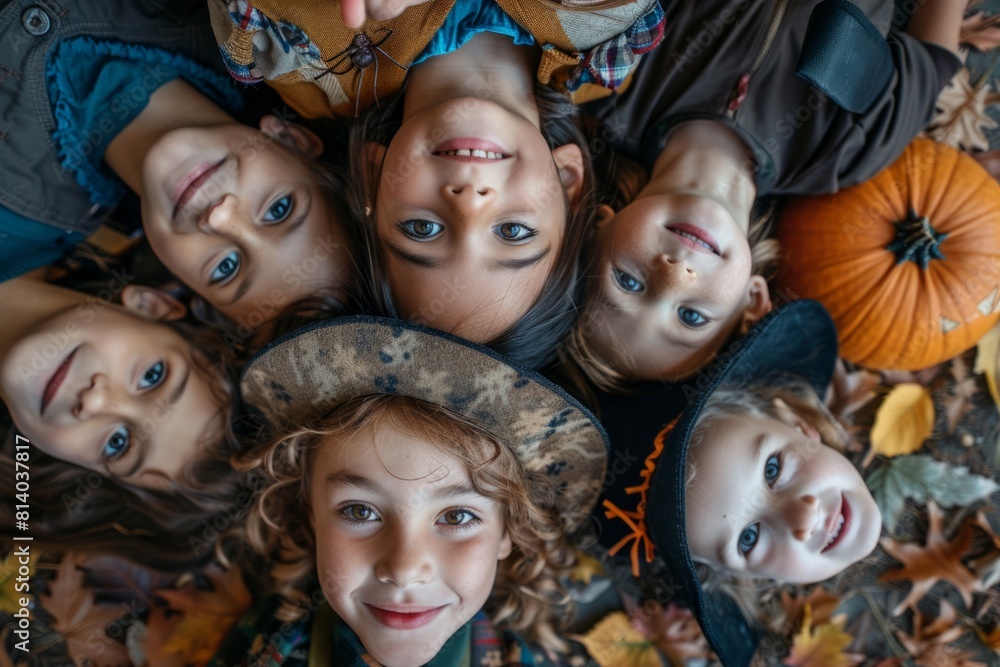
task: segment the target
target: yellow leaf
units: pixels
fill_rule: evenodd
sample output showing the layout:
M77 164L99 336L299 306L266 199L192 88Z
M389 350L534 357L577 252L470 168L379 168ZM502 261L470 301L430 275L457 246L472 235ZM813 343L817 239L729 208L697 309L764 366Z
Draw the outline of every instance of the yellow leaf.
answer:
M830 623L821 624L813 630L810 606L806 603L801 631L795 636L791 653L783 663L789 667L851 667L863 661L864 656L842 653L844 649L855 639L842 629L847 617L843 615L835 616Z
M932 398L923 386L913 383L905 383L897 386L887 395L877 412L874 424L870 434L871 449L863 464L867 466L876 454L891 457L908 454L920 449L922 444L932 434L934 422L934 407Z
M628 616L622 612L614 612L603 619L585 635L576 637L577 641L583 644L592 658L602 667L662 667L662 662L651 641L633 627Z
M25 578L21 575L19 557L12 552L8 557L0 562L0 611L11 613L15 613L21 608L20 598L30 595L24 590L26 582ZM32 552L29 558L29 562L26 566L28 578L33 577L35 573L36 552ZM21 591L16 590L20 584Z
M604 576L604 571L602 565L597 559L582 551L577 551L577 562L570 574L572 582L581 582L586 585L590 585L593 575Z
M1000 411L1000 387L998 387L998 366L1000 366L1000 323L991 329L979 342L977 346L977 352L973 372L985 374L990 393L996 406Z

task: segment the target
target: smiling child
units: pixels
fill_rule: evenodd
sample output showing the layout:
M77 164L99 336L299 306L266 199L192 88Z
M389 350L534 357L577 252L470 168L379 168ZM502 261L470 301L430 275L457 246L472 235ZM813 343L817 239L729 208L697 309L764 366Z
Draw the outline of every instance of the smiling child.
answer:
M891 163L931 119L938 94L962 64L957 57L959 29L965 5L959 0L928 0L907 16L894 17L894 3L882 0L855 3L832 0L776 0L772 2L669 3L666 12L673 18L661 48L642 63L628 91L588 105L586 110L602 118L616 148L648 168L651 180L616 214L606 211L589 267L586 301L569 352L588 377L603 390L622 391L631 383L650 380L679 381L692 376L730 342L771 309L765 271L776 250L765 243L766 225L757 206L761 196L827 193L866 180ZM904 33L897 21L911 18Z
M561 664L580 648L555 634L568 609L559 579L576 560L569 535L583 522L599 491L606 460L606 442L597 421L569 396L537 375L465 340L396 320L342 317L294 332L268 348L247 366L241 385L248 402L259 408L273 438L242 456L241 467L269 480L245 531L252 548L272 561L270 581L284 601L274 621L297 621L289 635L297 639L263 648L271 655L295 655L347 665L379 664L394 667L478 665L490 653L536 665ZM261 641L225 651L216 660L251 660ZM329 606L317 608L313 588L318 583Z

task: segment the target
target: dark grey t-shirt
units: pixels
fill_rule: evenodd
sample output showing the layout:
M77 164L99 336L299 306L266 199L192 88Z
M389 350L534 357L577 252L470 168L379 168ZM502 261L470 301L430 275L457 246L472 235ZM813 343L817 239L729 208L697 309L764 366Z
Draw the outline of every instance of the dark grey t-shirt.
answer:
M866 180L893 162L932 118L938 94L962 64L949 50L915 39L893 28L893 0L862 0L856 3L888 44L883 65L892 76L862 114L843 109L823 89L795 75L804 43L816 35L807 31L810 17L819 0L789 0L780 21L775 20L775 9L782 0L663 0L668 25L664 41L655 52L646 56L628 90L583 107L605 124L604 138L624 153L650 168L660 151L669 128L685 120L704 118L718 120L733 128L748 144L748 166L755 166L759 195L827 193ZM844 39L832 41L832 50L847 54L858 51L855 45ZM763 53L769 28L776 31L768 49ZM829 82L832 88L839 84L835 75Z

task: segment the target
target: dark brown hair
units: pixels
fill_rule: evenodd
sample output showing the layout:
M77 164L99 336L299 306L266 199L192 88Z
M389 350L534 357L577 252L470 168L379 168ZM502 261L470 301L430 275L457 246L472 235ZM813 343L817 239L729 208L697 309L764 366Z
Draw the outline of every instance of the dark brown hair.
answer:
M579 110L565 94L536 82L534 95L541 119L541 132L551 150L566 144L577 144L583 154L584 172L580 200L573 205L566 201L567 219L566 228L553 270L541 292L529 309L516 323L483 344L530 368L543 368L555 360L557 348L571 330L581 293L580 276L580 259L586 230L591 226L596 210L593 204L594 176L587 139L579 123ZM385 274L379 241L368 214L376 197L382 169L382 164L373 165L365 159L364 152L367 141L387 146L400 126L404 94L400 93L390 100L365 112L352 128L350 142L353 177L349 199L349 207L359 236L364 237L367 250L362 271L361 287L365 308L379 315L398 317Z

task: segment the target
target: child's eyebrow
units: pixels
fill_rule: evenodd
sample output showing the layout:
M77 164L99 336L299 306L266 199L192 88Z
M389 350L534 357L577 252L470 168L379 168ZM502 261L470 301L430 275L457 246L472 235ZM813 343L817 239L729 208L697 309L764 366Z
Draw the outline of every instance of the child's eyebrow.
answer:
M229 306L239 301L247 292L252 284L256 271L256 267L252 266L243 272L244 276L239 286L238 286L231 299L221 305Z
M417 255L409 253L403 250L387 240L383 240L387 248L405 262L426 268L442 268L447 266L451 260L434 258L426 255Z
M545 248L540 252L526 258L520 259L514 259L492 260L486 264L489 270L494 272L499 271L514 271L529 267L539 262L551 252L551 245Z
M455 484L436 489L429 497L433 499L438 499L463 496L479 496L483 495L468 484Z
M381 487L373 481L365 477L351 473L345 470L341 470L327 475L324 481L326 486L330 488L345 487L353 487L377 493L382 491Z

